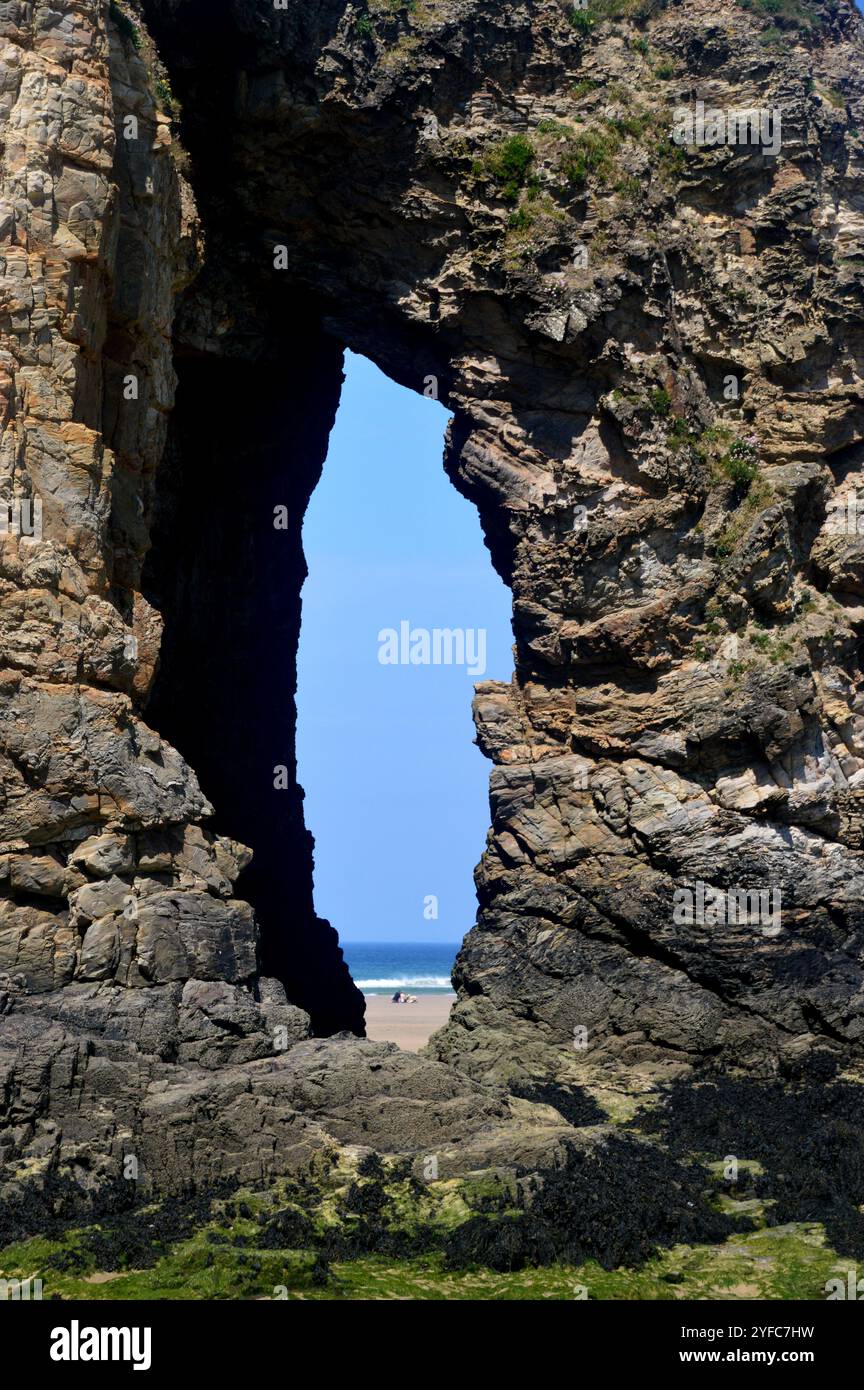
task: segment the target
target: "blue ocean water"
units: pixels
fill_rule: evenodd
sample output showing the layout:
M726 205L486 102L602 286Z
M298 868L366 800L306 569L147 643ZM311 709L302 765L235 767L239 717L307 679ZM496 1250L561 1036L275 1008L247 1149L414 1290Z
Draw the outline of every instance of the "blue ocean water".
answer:
M450 976L455 958L461 943L417 942L367 942L343 941L341 945L354 981L360 990L368 994L385 993L403 989L418 994L438 994L451 992L452 988Z

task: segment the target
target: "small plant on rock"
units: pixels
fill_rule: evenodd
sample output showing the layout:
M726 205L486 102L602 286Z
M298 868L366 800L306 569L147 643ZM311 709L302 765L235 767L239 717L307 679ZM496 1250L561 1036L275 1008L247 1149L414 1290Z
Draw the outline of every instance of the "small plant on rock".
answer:
M588 78L583 78L572 85L571 94L575 100L580 100L585 96L597 89L598 84L594 79Z
M561 162L561 171L569 183L577 187L583 186L591 173L603 184L607 183L614 170L614 159L620 148L622 136L612 127L606 130L588 129L573 137L570 141Z
M750 484L758 473L759 459L755 437L751 437L745 440L735 440L726 455L720 460L719 466L722 472L732 481L737 484Z
M131 43L136 50L140 50L142 43L141 33L138 27L134 22L118 5L115 0L111 0L109 7L109 17L117 27L123 39Z
M596 21L592 15L586 10L573 8L569 13L569 19L572 26L580 33L584 35L589 35L595 25Z
M505 201L516 202L520 191L525 184L529 170L534 159L534 150L529 140L523 135L515 135L503 141L487 153L475 172L488 174L499 186Z

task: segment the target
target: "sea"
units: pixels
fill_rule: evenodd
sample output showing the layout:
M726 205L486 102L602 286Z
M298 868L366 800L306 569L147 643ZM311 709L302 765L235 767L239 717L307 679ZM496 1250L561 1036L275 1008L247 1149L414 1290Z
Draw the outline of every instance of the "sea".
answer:
M355 984L366 995L393 993L397 990L405 990L417 994L446 994L452 992L451 975L453 964L461 943L423 942L363 942L342 940L341 945Z

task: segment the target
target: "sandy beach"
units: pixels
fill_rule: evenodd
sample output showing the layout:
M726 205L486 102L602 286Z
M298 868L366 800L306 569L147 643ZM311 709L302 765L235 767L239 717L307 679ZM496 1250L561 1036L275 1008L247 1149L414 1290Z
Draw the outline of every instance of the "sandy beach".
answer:
M416 1052L424 1046L433 1032L444 1025L456 996L452 993L429 995L418 995L416 1004L393 1004L389 994L366 995L366 1022L367 1036L375 1041L392 1041L404 1049Z

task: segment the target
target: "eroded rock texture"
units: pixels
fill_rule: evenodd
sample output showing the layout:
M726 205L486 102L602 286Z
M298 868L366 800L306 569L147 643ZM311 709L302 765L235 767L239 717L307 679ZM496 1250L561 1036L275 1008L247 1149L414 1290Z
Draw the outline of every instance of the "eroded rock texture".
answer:
M482 686L475 707L480 744L493 760L493 828L478 878L481 914L456 967L461 997L436 1053L478 1074L709 1058L765 1069L824 1045L854 1052L861 1044L860 696L857 691L857 536L831 533L829 503L861 481L861 20L849 4L814 4L776 19L737 4L601 5L582 22L560 3L286 6L234 3L215 24L203 6L163 2L149 6L184 103L186 136L214 205L201 204L225 241L189 302L226 307L240 282L263 304L273 292L272 248L286 247L285 279L319 298L326 328L417 389L433 374L454 411L446 465L456 485L477 502L496 565L513 588L517 667L511 686ZM678 148L670 138L676 107L780 111L782 147ZM676 887L780 891L783 923L676 924L672 910ZM587 1028L588 1051L574 1052L573 1029ZM241 307L230 332L249 333Z
M4 495L43 498L44 538L3 537L2 866L3 1158L30 1163L97 1153L107 1172L132 1138L157 1183L267 1169L325 1135L407 1149L477 1133L513 1145L510 1103L477 1083L701 1066L792 1070L817 1050L858 1058L863 1033L861 543L847 501L862 484L862 21L849 0L802 0L769 14L759 4L600 0L580 16L563 0L367 0L147 0L142 4L57 0L51 11L23 2L2 12ZM475 705L479 741L492 760L492 829L478 876L480 914L457 963L458 1004L425 1063L357 1041L303 1042L309 1032L362 1028L361 1004L311 896L312 861L293 755L295 656L303 566L299 526L327 444L345 343L418 391L433 376L453 413L445 464L455 484L477 504L494 562L514 591L514 681L480 686ZM679 148L670 137L676 107L780 112L782 145ZM781 919L692 923L674 912L674 893L700 886L781 894ZM535 1112L532 1153L546 1152L549 1116Z
M310 1033L310 1008L323 1032L362 1026L362 1007L329 931L311 912L311 858L296 791L288 793L299 828L281 840L285 877L272 966L288 984L263 974L259 925L234 884L252 856L239 840L204 827L214 809L185 760L143 717L160 653L162 618L145 596L142 574L176 382L171 339L177 297L199 270L203 246L197 212L172 135L167 78L139 16L95 0L56 7L9 6L0 17L3 73L2 238L3 496L11 502L2 540L2 817L0 925L0 1158L45 1166L77 1155L96 1178L116 1171L124 1149L142 1147L149 1127L160 1147L144 1159L144 1171L164 1185L195 1174L261 1169L256 1119L233 1102L251 1081L230 1076L230 1066L279 1055ZM150 582L157 591L173 552L190 556L186 585L194 586L194 541L220 544L219 570L225 570L225 530L210 533L191 454L184 483L193 492L191 512L177 518L170 470L159 494L167 513ZM293 768L293 656L289 645L282 685L267 710L241 703L242 738L227 724L218 730L219 757L242 771L250 760L248 731L288 689L286 763ZM194 657L204 678L215 632L236 641L237 625L223 604L209 630L201 618ZM148 1121L155 1099L183 1111L199 1145L175 1146L161 1118ZM254 567L234 506L228 514L240 575ZM226 1105L238 1115L215 1146L206 1121ZM238 650L230 697L243 702L249 654ZM227 813L218 830L244 829L243 810L224 797ZM215 466L205 480L212 505L227 503ZM181 731L188 717L180 662L176 701ZM15 524L14 503L29 506L32 537ZM281 932L296 946L291 973L277 944ZM178 597L172 649L182 644L183 607ZM285 573L298 570L299 522ZM214 689L203 708L224 711L226 697ZM316 424L319 468L329 420ZM200 1107L184 1086L199 1075ZM222 794L215 757L206 768ZM294 843L300 846L300 869L290 863ZM206 725L198 685L198 722ZM178 547L179 528L193 543Z

